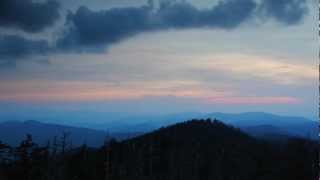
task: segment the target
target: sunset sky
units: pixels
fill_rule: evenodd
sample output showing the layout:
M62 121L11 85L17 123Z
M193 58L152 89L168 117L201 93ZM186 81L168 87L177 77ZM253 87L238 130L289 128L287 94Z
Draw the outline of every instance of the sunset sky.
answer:
M260 111L287 115L302 116L315 119L317 115L317 82L318 78L317 59L318 51L316 2L305 0L166 0L159 1L135 0L53 0L49 1L39 0L0 0L0 121L15 119L19 120L32 119L42 120L58 118L76 117L75 113L166 114L188 112L237 112Z

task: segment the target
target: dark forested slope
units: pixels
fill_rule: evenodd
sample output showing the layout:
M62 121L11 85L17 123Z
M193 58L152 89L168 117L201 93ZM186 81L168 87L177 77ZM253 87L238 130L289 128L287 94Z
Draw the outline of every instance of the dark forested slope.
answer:
M99 149L93 149L85 146L75 149L65 148L63 141L42 147L33 143L30 135L18 148L12 148L0 142L0 179L11 180L40 180L44 179L57 180L141 180L272 180L316 180L318 169L318 162L317 143L309 140L290 138L280 141L256 139L235 128L226 125L218 121L206 120L193 120L166 127L138 137L120 142L111 140Z
M194 120L167 127L134 139L125 141L121 143L114 143L109 146L109 159L108 164L110 165L108 169L109 179L134 180L152 179L175 180L204 180L208 179L223 180L233 180L237 179L241 180L278 179L315 179L316 175L316 144L310 141L306 141L301 139L290 139L285 142L281 142L273 143L255 139L243 133L239 130L228 126L218 121L204 120Z

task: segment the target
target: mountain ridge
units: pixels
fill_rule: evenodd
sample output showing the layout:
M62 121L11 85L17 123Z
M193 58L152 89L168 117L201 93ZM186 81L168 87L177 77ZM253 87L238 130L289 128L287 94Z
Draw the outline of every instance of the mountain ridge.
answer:
M210 113L205 115L198 113L177 114L157 117L148 119L147 117L140 119L136 117L133 117L130 123L125 123L131 119L123 120L120 122L112 121L112 123L102 124L98 124L99 128L94 128L94 125L89 125L86 127L49 123L44 123L36 120L18 121L7 121L0 123L0 140L5 141L10 144L16 145L24 138L26 134L32 134L40 143L44 143L55 136L61 136L64 131L66 132L70 131L71 135L71 139L75 145L79 145L86 143L90 146L100 146L108 135L112 136L118 139L123 139L155 130L159 128L184 121L188 119L202 118L204 119L208 118L221 120L223 122L238 128L251 135L256 137L273 136L290 136L303 137L312 139L316 139L318 135L317 128L318 122L301 117L287 116L281 116L273 114L261 112L229 113L223 113Z
M26 121L6 121L0 124L0 140L11 145L16 146L25 138L27 134L31 135L36 143L43 144L47 143L48 141L52 141L56 138L60 138L65 132L68 137L71 145L75 146L79 146L83 144L87 144L88 146L97 147L101 146L106 139L113 137L119 139L124 139L135 135L134 134L116 133L111 134L106 131L98 130L82 127L71 126L58 124L48 123L43 123L38 121L32 120L28 120Z

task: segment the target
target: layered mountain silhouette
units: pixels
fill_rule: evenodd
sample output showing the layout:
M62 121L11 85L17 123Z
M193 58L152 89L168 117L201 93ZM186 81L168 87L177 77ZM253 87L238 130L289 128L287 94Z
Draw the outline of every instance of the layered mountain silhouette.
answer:
M316 180L319 171L318 160L318 148L319 144L315 141L299 138L288 137L281 141L269 139L256 138L247 134L240 129L225 124L217 120L205 119L196 119L179 123L158 129L148 133L121 141L114 139L110 139L102 146L98 148L90 148L86 145L65 149L63 143L58 145L37 145L30 136L23 140L18 147L11 147L0 142L0 178L13 180L30 179L34 180L49 179L71 179L84 180L93 179L116 180L207 180L211 179L220 180L299 180ZM37 122L30 121L23 123L23 127L40 126L45 132L47 126ZM92 132L87 129L76 129L75 134L79 131ZM51 128L56 129L55 125L50 125ZM37 138L37 134L32 137ZM269 126L267 128L274 128Z
M212 113L206 114L191 112L187 113L182 113L169 115L155 116L134 116L126 118L122 118L117 121L113 121L109 123L91 124L87 124L88 127L96 129L100 129L102 128L116 131L117 132L148 132L168 125L185 121L187 119L194 119L192 118L204 119L208 118L215 119L215 118L220 120L227 124L229 124L238 127L247 132L254 135L270 134L274 134L294 136L304 137L309 138L316 139L318 135L318 122L301 117L287 116L281 116L273 114L261 112L250 112L233 114L229 113ZM255 129L259 129L260 132L257 134Z
M211 118L223 119L223 122L227 123L240 128L250 134L257 136L264 135L262 136L269 135L282 135L295 136L309 138L313 139L317 139L318 135L318 122L307 119L302 117L286 116L281 116L267 113L259 112L249 112L245 113L234 114L218 113L212 113L207 116Z
M68 144L75 146L79 146L83 144L87 144L88 146L97 147L102 145L107 139L112 137L118 139L123 139L136 135L132 133L113 133L111 134L106 131L84 128L68 126L38 122L33 120L23 122L15 121L8 121L0 124L0 140L9 144L15 146L19 144L21 140L25 138L27 134L32 135L33 139L36 143L45 144L49 141L53 142L54 138L60 139L65 133L68 137Z
M119 140L124 139L155 130L168 125L181 122L187 119L194 119L192 118L204 119L208 118L221 120L225 123L241 129L243 131L255 137L270 138L274 139L278 138L297 137L302 137L312 139L317 139L317 127L318 123L302 117L293 117L281 116L259 112L252 112L250 113L231 114L223 113L213 113L209 114L191 113L185 113L162 116L138 116L130 118L125 118L102 124L87 124L85 128L76 127L68 125L63 125L43 123L36 121L27 121L23 122L17 121L9 121L0 123L0 140L1 140L11 145L17 145L28 134L33 135L35 142L43 144L55 137L59 137L64 133L68 133L71 141L73 145L78 146L84 143L90 146L95 147L101 146L107 137L114 137Z

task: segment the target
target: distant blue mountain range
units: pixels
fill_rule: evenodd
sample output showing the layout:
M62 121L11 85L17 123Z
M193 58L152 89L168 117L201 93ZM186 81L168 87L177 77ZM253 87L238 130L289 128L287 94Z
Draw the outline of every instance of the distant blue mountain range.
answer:
M233 126L238 127L250 134L259 136L263 135L276 134L280 134L294 136L299 136L306 137L314 139L318 137L318 122L303 117L287 116L282 116L268 113L260 112L231 113L221 113L211 113L207 114L197 113L184 113L162 116L138 116L127 118L123 118L118 122L114 121L106 123L96 124L88 124L88 128L89 127L96 129L100 129L102 128L117 132L145 132L153 130L161 127L188 120L195 118L202 118L206 119L207 118L216 119Z
M15 121L9 121L0 123L0 140L15 146L24 138L26 134L32 134L36 142L45 143L49 140L52 140L55 136L60 137L64 132L68 132L70 135L70 140L74 146L80 145L84 143L90 146L97 146L102 145L106 137L114 137L119 139L123 139L154 130L162 127L196 118L207 118L216 119L228 124L239 128L253 136L262 137L296 136L316 139L318 135L318 122L301 117L296 117L282 116L260 112L250 112L246 113L233 114L225 113L212 113L208 114L194 113L185 113L163 116L136 116L128 118L123 118L116 121L114 120L110 122L95 124L87 123L84 128L62 125L43 123L36 121L27 121L23 122Z
M318 135L318 122L307 119L302 117L286 116L282 116L271 114L259 112L250 112L246 113L233 114L217 113L213 113L207 116L214 118L220 119L224 122L240 128L254 135L273 134L279 134L295 136L300 136L309 138L316 139Z
M58 143L61 139L63 134L66 133L68 136L68 144L72 146L79 146L85 144L92 147L97 147L102 145L107 138L125 139L135 135L132 133L116 133L110 134L106 131L90 129L86 128L75 127L62 125L43 123L36 121L31 120L22 122L16 121L9 121L0 123L0 141L9 144L13 146L17 146L26 136L28 134L32 135L33 139L36 143L43 144L43 145L49 142L52 144L55 137L56 137Z

